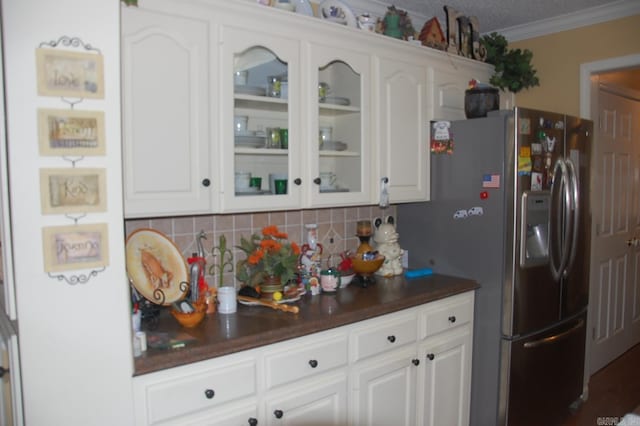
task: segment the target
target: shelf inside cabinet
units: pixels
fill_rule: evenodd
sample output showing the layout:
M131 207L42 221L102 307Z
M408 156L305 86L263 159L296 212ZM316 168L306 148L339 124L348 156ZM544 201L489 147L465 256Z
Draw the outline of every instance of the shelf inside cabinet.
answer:
M235 107L238 108L265 110L283 112L287 112L288 103L288 99L284 99L264 96L244 95L237 94L234 98L235 100Z
M319 103L319 111L320 115L327 116L335 116L348 114L359 113L361 108L357 106L343 106L339 105L327 104Z
M320 150L318 154L322 157L359 157L360 153L352 151L346 151L324 150Z
M234 150L235 154L250 155L256 155L263 156L267 155L272 156L284 156L288 154L288 150L284 149L264 148L237 148L237 146Z

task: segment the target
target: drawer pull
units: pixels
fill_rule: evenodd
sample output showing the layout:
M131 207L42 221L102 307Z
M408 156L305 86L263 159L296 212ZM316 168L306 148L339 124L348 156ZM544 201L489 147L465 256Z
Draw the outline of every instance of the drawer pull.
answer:
M283 411L281 410L275 410L274 412L274 416L279 419L283 417Z
M449 322L454 323L456 322L456 317L454 316L449 316L448 318Z
M258 420L255 418L252 417L248 419L248 424L251 426L257 426L258 424Z
M420 363L419 359L413 359L412 362L415 366L418 366Z
M214 397L215 393L212 389L206 389L205 392L204 392L207 399L212 399Z
M206 178L202 180L202 185L205 187L209 187L210 185L210 180L207 178Z
M427 357L430 361L434 360L435 356L433 353L429 353L428 355L427 353Z
M313 360L309 360L309 364L312 368L316 368L318 365L318 364L317 360L311 359Z
M296 178L294 181L294 182L297 186L301 185L302 181L300 178Z
M396 341L396 337L393 335L391 335L387 337L387 340L392 343L394 343Z

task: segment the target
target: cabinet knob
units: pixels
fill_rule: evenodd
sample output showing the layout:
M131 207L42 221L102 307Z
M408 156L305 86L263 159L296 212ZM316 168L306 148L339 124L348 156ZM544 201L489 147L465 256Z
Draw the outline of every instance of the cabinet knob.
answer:
M311 359L313 360L309 360L309 364L312 368L316 368L318 365L318 364L317 360Z
M283 411L281 410L275 410L274 412L274 416L279 419L283 417Z
M427 357L430 361L434 360L435 356L433 353L429 353L428 355L427 353Z
M413 359L412 362L415 366L418 366L420 363L419 359Z
M212 389L206 389L205 391L205 395L207 399L212 399L214 397L215 393Z
M211 182L210 181L208 178L206 178L202 180L202 185L205 187L209 187Z
M1 379L4 375L9 373L9 368L5 368L0 366L0 377Z
M387 337L387 340L392 343L394 343L396 341L396 337L393 335L391 335Z
M251 426L257 426L258 424L258 420L256 418L252 418L252 417L248 419L248 424Z
M299 178L295 178L293 182L298 186L300 186L302 182L303 181Z
M448 318L449 322L454 323L456 322L456 317L454 316L449 316Z
M321 183L321 179L320 177L316 177L313 181L316 185L320 185Z

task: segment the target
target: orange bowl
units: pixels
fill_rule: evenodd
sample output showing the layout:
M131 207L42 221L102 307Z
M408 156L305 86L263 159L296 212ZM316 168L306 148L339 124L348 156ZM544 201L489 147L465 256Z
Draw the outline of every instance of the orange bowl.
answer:
M353 270L358 274L363 275L367 275L372 274L378 270L382 265L385 259L384 255L377 254L375 258L371 260L363 260L362 253L358 253L352 258L353 264Z
M186 328L191 328L195 327L201 323L205 316L206 312L206 305L199 303L194 304L195 311L190 313L186 313L180 312L172 308L171 311L172 316L180 323L180 325Z

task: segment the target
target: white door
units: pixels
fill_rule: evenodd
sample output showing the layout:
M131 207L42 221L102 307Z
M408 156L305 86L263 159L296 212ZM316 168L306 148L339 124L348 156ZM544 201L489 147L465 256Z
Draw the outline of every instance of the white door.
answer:
M593 216L590 291L590 312L592 338L589 367L592 374L620 355L640 340L640 248L634 243L640 236L639 182L640 152L640 102L602 90L598 91L598 113L594 151L594 178L592 184Z

